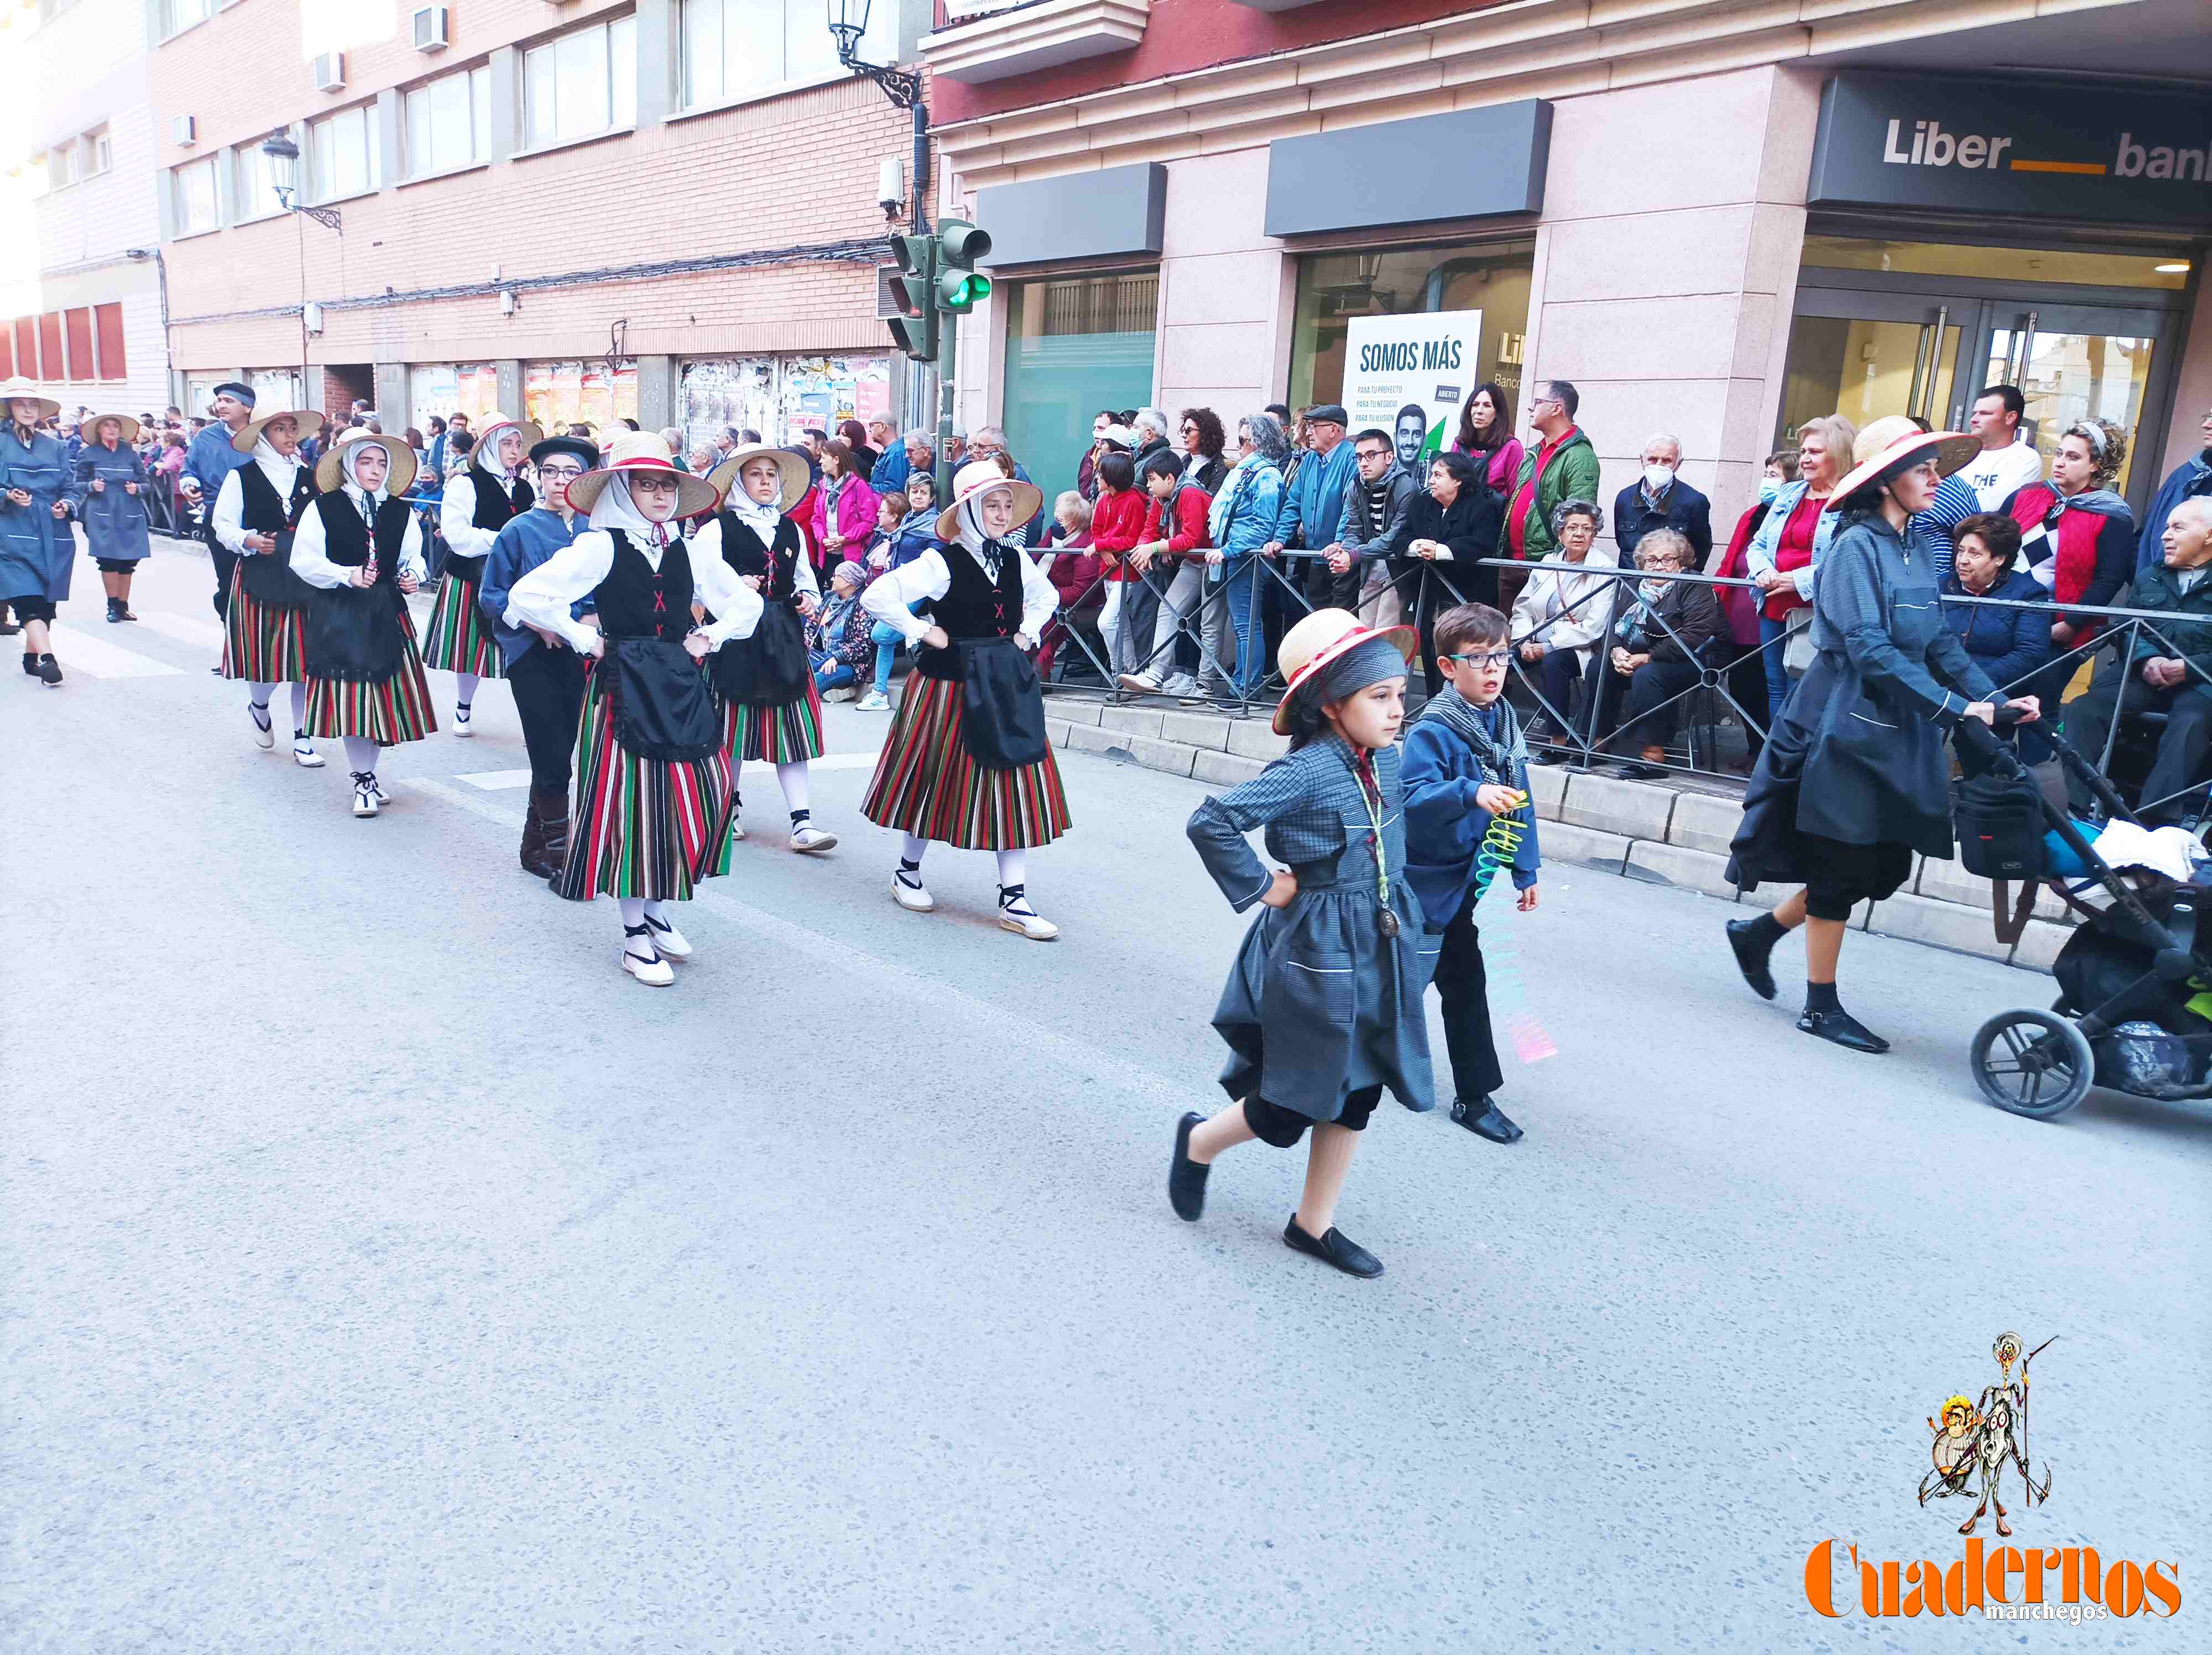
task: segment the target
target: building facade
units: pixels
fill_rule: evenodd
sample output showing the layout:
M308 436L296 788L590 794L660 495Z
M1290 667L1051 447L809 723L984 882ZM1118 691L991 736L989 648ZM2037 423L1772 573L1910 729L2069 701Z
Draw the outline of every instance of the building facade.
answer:
M153 119L149 103L147 40L137 0L39 0L11 10L0 24L0 51L23 103L14 113L14 186L30 247L17 253L0 326L0 374L18 373L47 385L66 410L158 415L169 399Z
M2119 422L2134 438L2123 487L2138 506L2197 436L2212 392L2212 315L2202 273L2212 220L2212 35L2200 0L1534 0L1484 6L1381 0L1355 8L1289 0L1037 0L1008 9L946 0L923 51L951 189L998 240L994 300L963 331L959 395L966 422L1000 419L1039 479L1069 477L1098 406L1210 405L1224 414L1348 398L1346 344L1391 317L1465 317L1476 364L1462 383L1498 382L1524 425L1528 388L1540 378L1572 380L1611 493L1632 480L1648 434L1679 434L1689 480L1714 496L1717 523L1749 502L1763 458L1815 413L1914 414L1955 426L1984 382L2019 382L2046 453L2065 422L2090 413Z
M218 379L247 375L278 400L337 412L366 399L392 430L456 411L520 411L544 423L678 425L696 442L723 425L753 426L781 440L801 425L902 409L912 388L877 313L877 269L884 260L878 164L910 152L909 120L872 85L840 69L820 0L464 0L453 6L300 6L283 0L148 0L175 365L181 398L197 407ZM861 56L878 64L909 57L928 20L919 1L876 4Z

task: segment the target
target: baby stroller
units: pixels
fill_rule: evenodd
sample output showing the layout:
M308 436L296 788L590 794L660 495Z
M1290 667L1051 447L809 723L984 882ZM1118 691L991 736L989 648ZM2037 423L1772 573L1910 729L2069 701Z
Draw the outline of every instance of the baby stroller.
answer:
M1981 1025L1970 1047L1970 1063L1978 1089L1996 1107L2037 1120L2053 1120L2077 1106L2094 1084L2148 1098L2212 1098L2212 1019L2191 1008L2192 998L2212 1014L2212 928L2199 930L2212 905L2212 875L2182 880L2146 869L2117 870L2097 853L2075 821L2033 787L2012 748L1973 720L1961 721L1954 736L1963 752L1985 761L1991 776L2021 782L2021 797L2033 791L2045 831L2042 865L2029 868L1990 856L1990 835L1974 833L1961 811L1960 855L1970 873L2003 879L2044 879L2083 918L2052 964L2062 993L2050 1011L2017 1009L2000 1013ZM2136 819L2105 779L2063 742L2056 744L2062 765L2100 800L2112 821ZM2090 884L2101 887L2112 901L2100 910L2078 899Z

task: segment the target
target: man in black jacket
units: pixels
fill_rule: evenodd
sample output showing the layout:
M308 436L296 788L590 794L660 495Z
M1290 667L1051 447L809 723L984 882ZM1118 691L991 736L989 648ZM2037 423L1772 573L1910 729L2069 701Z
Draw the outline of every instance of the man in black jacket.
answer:
M1322 605L1358 611L1367 573L1364 560L1387 558L1419 484L1396 459L1390 435L1378 428L1367 428L1354 438L1356 474L1346 484L1336 538L1325 548L1326 583L1317 593Z
M1711 557L1713 543L1708 498L1679 478L1682 447L1678 437L1662 433L1647 439L1641 453L1642 478L1617 495L1613 517L1621 568L1636 567L1635 552L1638 541L1650 530L1667 526L1686 536L1696 557L1690 572L1703 572Z

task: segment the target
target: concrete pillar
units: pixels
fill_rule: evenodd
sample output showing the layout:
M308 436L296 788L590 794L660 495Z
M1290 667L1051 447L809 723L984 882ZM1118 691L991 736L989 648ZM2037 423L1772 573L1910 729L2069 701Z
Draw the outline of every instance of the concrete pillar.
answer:
M511 46L495 49L489 58L490 123L489 160L496 162L509 159L520 143L520 50Z
M373 365L374 390L371 396L386 435L398 435L410 423L407 415L409 395L407 364L401 362L377 362Z
M235 149L227 146L216 150L216 167L218 225L230 227L237 222L237 206L235 187Z
M677 48L677 8L672 0L638 0L635 9L636 125L641 131L664 122L679 105L678 80L680 53ZM655 423L641 413L641 424L652 428Z
M515 418L525 417L523 387L523 364L518 360L508 359L495 362L498 410Z
M376 100L377 150L377 176L380 188L387 192L398 188L402 179L402 137L403 116L400 93L395 88L387 88L378 94Z
M639 382L639 423L644 429L656 431L664 427L680 425L680 390L678 359L672 356L643 356L637 358Z

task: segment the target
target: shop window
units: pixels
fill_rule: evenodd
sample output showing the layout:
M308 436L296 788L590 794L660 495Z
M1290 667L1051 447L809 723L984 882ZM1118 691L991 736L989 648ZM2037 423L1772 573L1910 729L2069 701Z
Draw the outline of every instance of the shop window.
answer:
M588 424L601 434L603 445L618 434L607 429L623 420L639 417L638 369L635 360L622 360L611 366L605 359L588 362L532 362L526 365L524 374L524 416L550 435L559 433L573 423Z
M2187 286L2191 257L2185 250L2119 254L2072 250L1984 246L1973 245L1896 241L1846 236L1808 234L1801 259L1804 266L2076 285L2179 290Z
M496 367L491 362L411 365L409 370L409 399L410 423L425 429L431 416L449 418L457 412L468 416L471 422L496 409L498 401Z
M59 313L46 313L38 319L40 377L49 383L60 383L67 378L64 351L63 319Z
M708 360L684 363L682 373L680 420L686 451L713 447L715 437L726 428L758 429L770 444L796 441L800 432L811 427L830 431L845 419L868 420L891 412L892 383L890 359L881 356L829 356L793 355Z
M777 87L842 76L833 37L824 27L821 0L683 0L681 16L684 107L697 107L732 100ZM884 62L896 60L898 7L884 3L872 8L859 52L865 60Z
M107 303L93 307L98 377L105 380L118 380L128 377L123 307L120 303Z
M173 168L171 175L174 196L174 234L180 237L211 231L220 227L216 158L209 157Z
M490 155L490 91L489 69L482 67L440 77L404 94L405 172L408 178L422 178L488 161Z
M72 381L90 381L97 377L91 312L86 308L75 308L64 313L68 377Z
M0 379L14 377L15 373L13 350L14 328L11 326L0 330Z
M626 17L573 32L526 52L523 63L526 148L535 149L635 126L636 79L634 18Z
M379 126L375 106L364 103L310 124L308 151L317 201L341 200L379 188L378 140Z
M1304 256L1298 259L1298 282L1287 401L1294 410L1310 404L1340 400L1344 393L1347 332L1353 318L1480 310L1482 319L1478 360L1469 383L1494 382L1509 394L1516 422L1524 415L1524 399L1520 395L1534 260L1534 240L1428 246Z
M1008 307L1004 425L1011 450L1048 497L1073 484L1083 455L1090 446L1092 417L1099 409L1144 406L1152 401L1158 282L1157 271L1012 283L1000 289Z

